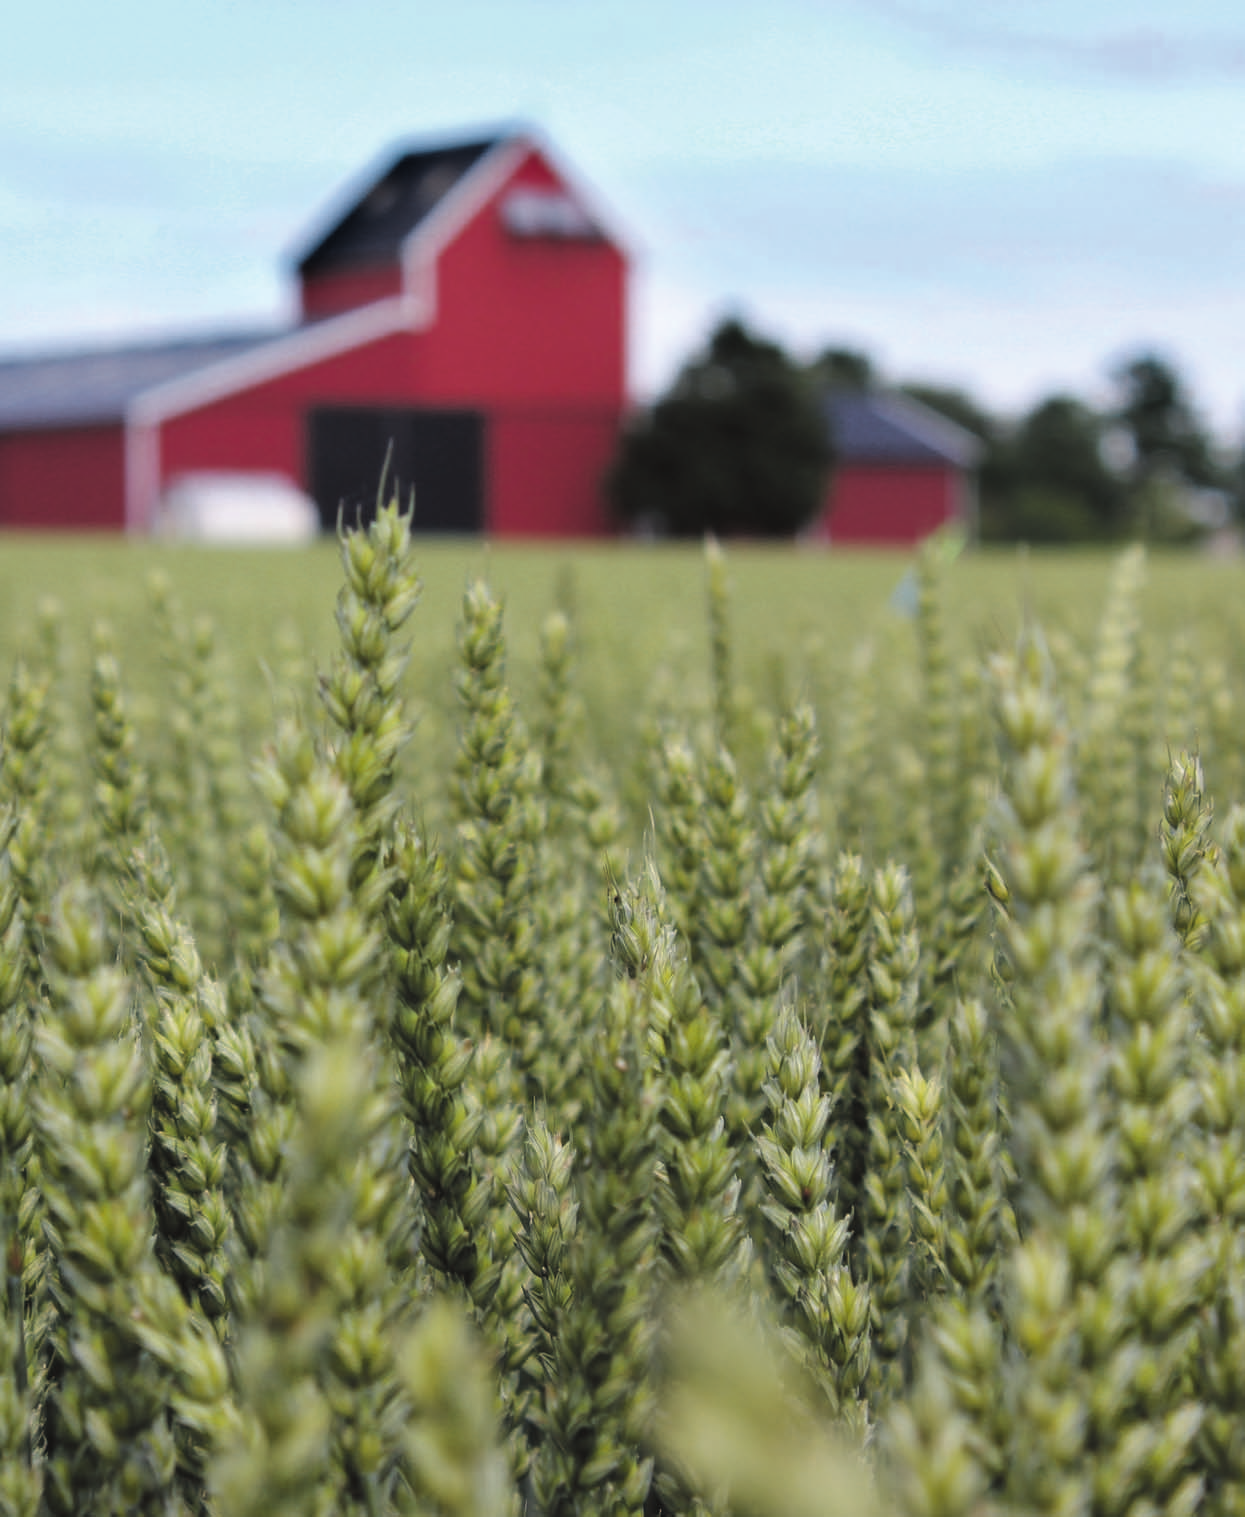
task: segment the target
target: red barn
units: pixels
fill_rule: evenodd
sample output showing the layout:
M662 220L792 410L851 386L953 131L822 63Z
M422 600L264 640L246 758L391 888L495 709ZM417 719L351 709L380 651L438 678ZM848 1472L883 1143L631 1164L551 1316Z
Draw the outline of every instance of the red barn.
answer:
M958 523L975 536L977 514L975 476L982 445L974 435L905 395L866 392L834 394L826 402L828 423L836 452L836 466L823 511L808 535L840 545L910 546L945 524Z
M302 319L292 329L0 362L0 526L148 530L164 495L180 479L207 471L276 473L308 492L329 526L343 503L351 514L374 503L385 458L404 495L413 488L418 529L506 534L590 534L606 530L608 515L599 484L613 450L624 405L627 256L594 202L537 137L516 131L401 151L363 181L325 223L297 264Z

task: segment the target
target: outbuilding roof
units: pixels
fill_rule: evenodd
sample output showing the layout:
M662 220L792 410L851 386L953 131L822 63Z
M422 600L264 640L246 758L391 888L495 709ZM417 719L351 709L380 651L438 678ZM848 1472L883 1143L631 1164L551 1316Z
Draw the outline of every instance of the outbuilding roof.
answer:
M492 133L459 142L402 150L350 192L346 210L338 212L330 225L296 261L300 274L316 274L397 260L407 238L481 160L510 134Z
M279 334L274 332L252 332L92 350L83 350L0 359L0 431L73 425L107 424L122 420L131 401L148 389L263 345Z
M826 400L826 414L839 463L894 465L944 463L965 471L976 467L982 451L981 441L973 434L909 397L893 393L844 392L830 394Z

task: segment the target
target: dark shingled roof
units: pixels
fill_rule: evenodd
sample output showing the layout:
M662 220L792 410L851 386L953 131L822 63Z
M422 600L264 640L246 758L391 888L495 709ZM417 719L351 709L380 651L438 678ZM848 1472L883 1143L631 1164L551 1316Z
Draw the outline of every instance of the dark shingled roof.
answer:
M270 332L228 335L122 347L0 359L0 431L119 422L123 418L129 403L146 390L266 343L279 333Z
M893 394L844 392L832 394L826 398L826 414L840 463L909 464L948 463L965 471L976 467L983 446L978 438L933 410L905 396Z
M297 262L298 270L305 276L396 260L405 239L502 137L494 134L476 140L404 152L354 194L349 207Z

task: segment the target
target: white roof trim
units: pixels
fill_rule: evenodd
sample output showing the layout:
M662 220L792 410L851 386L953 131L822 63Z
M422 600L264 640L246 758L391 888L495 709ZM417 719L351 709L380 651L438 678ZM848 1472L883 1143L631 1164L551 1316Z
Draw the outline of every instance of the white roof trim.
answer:
M294 330L236 356L214 362L201 369L143 391L131 402L126 414L127 424L149 425L192 410L402 330L415 330L426 324L432 315L415 298L406 295L389 297Z

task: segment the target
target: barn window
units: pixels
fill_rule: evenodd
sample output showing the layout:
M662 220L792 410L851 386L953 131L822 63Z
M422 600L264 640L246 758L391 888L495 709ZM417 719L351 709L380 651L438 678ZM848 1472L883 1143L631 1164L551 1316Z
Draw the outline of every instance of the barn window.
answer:
M600 236L600 231L585 210L565 191L534 188L518 188L507 195L501 204L501 217L508 231L519 237L549 237L572 240L594 239Z

